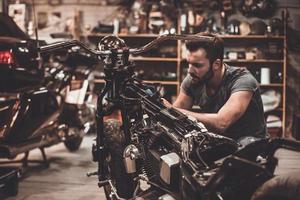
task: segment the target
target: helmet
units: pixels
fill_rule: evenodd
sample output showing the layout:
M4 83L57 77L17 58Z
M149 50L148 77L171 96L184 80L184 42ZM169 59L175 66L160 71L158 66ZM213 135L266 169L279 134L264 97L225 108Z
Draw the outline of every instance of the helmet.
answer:
M220 28L217 23L215 18L212 16L211 16L206 19L205 19L203 23L202 22L198 28L197 27L197 32L212 32L216 33L220 32Z
M232 19L234 20L230 20L227 24L226 31L228 34L238 35L240 34L240 30L239 25L240 27L240 21L236 19Z
M151 31L153 33L157 34L159 33L161 28L165 25L163 14L160 10L158 5L157 4L153 4L151 9L149 13L149 22L148 27Z
M270 18L269 25L271 28L271 33L275 35L281 35L283 34L283 30L284 28L282 20L278 18L272 18L271 20Z
M250 24L248 22L242 21L239 26L240 31L240 35L249 35L251 31L250 26Z
M240 8L242 14L248 17L254 16L256 17L263 18L267 18L273 16L276 6L274 1L272 0L243 0L241 5Z
M249 34L254 35L262 35L266 34L267 28L267 26L265 22L261 20L256 20L251 24L250 29L251 27L251 33Z
M99 50L103 51L107 50L120 49L126 48L127 46L124 41L124 40L120 38L115 36L109 35L110 36L105 36L105 37L101 39L98 45Z

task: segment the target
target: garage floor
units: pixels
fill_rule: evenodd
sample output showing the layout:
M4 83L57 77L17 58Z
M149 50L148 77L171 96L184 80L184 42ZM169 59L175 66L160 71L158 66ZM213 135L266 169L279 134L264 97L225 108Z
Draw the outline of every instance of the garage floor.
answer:
M77 152L71 153L67 150L63 144L60 144L46 149L46 153L50 163L50 167L48 168L35 164L30 164L19 184L19 194L14 197L8 197L0 196L0 199L15 200L97 200L105 199L103 190L98 188L97 183L97 177L87 177L85 173L97 170L97 163L92 162L91 151L92 141L93 137L85 137L82 146ZM39 150L35 150L30 153L29 159L42 159L41 154Z
M92 136L89 136L84 138L83 144L79 151L72 153L67 151L63 144L60 144L47 149L46 152L50 161L50 167L47 168L33 164L32 163L20 181L19 190L19 194L14 197L6 197L0 194L0 199L13 200L73 200L100 200L105 199L103 191L97 187L97 177L92 177L88 178L86 175L87 172L95 171L97 168L96 163L92 162L91 154ZM300 169L300 153L283 150L279 150L276 154L280 158L278 170L276 170L277 175ZM36 150L30 153L30 159L41 159L40 151Z

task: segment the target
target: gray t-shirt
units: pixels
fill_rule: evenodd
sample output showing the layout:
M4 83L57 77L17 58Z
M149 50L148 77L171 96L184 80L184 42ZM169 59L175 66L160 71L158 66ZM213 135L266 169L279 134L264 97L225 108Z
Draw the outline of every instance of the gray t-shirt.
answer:
M225 64L225 70L223 78L221 82L220 87L216 93L212 96L208 96L206 92L206 88L204 84L193 84L189 75L186 76L181 85L181 91L188 95L188 96L192 97L194 105L199 105L201 112L206 113L217 113L221 108L225 104L229 98L232 93L239 91L252 91L253 95L247 109L242 117L237 121L229 127L224 135L232 138L237 140L245 136L264 137L266 136L266 125L265 121L264 116L263 106L258 83L252 75L247 69L238 67L233 67Z

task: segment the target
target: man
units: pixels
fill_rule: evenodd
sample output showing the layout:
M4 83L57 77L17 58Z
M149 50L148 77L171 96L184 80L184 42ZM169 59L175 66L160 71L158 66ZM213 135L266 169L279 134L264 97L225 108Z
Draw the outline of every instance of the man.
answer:
M256 80L246 68L233 67L223 63L223 52L224 54L223 40L215 35L208 33L204 33L203 36L209 36L214 38L212 43L191 41L186 43L187 51L188 49L187 61L189 65L188 73L181 85L180 92L176 100L173 105L164 100L165 105L169 107L173 106L185 114L192 116L205 125L210 131L230 137L236 140L249 136L258 137L265 137L266 133L266 127L263 110L263 107L258 84ZM190 111L193 105L199 105L201 110L200 113Z

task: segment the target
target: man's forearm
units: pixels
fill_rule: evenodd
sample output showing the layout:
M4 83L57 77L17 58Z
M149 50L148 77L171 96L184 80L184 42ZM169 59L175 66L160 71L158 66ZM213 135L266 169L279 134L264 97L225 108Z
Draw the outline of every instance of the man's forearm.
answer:
M221 133L225 132L225 131L227 127L223 122L222 118L221 120L217 113L202 113L194 112L184 109L175 107L175 109L179 110L181 112L186 115L191 116L197 119L197 121L202 122L209 130L214 132Z

